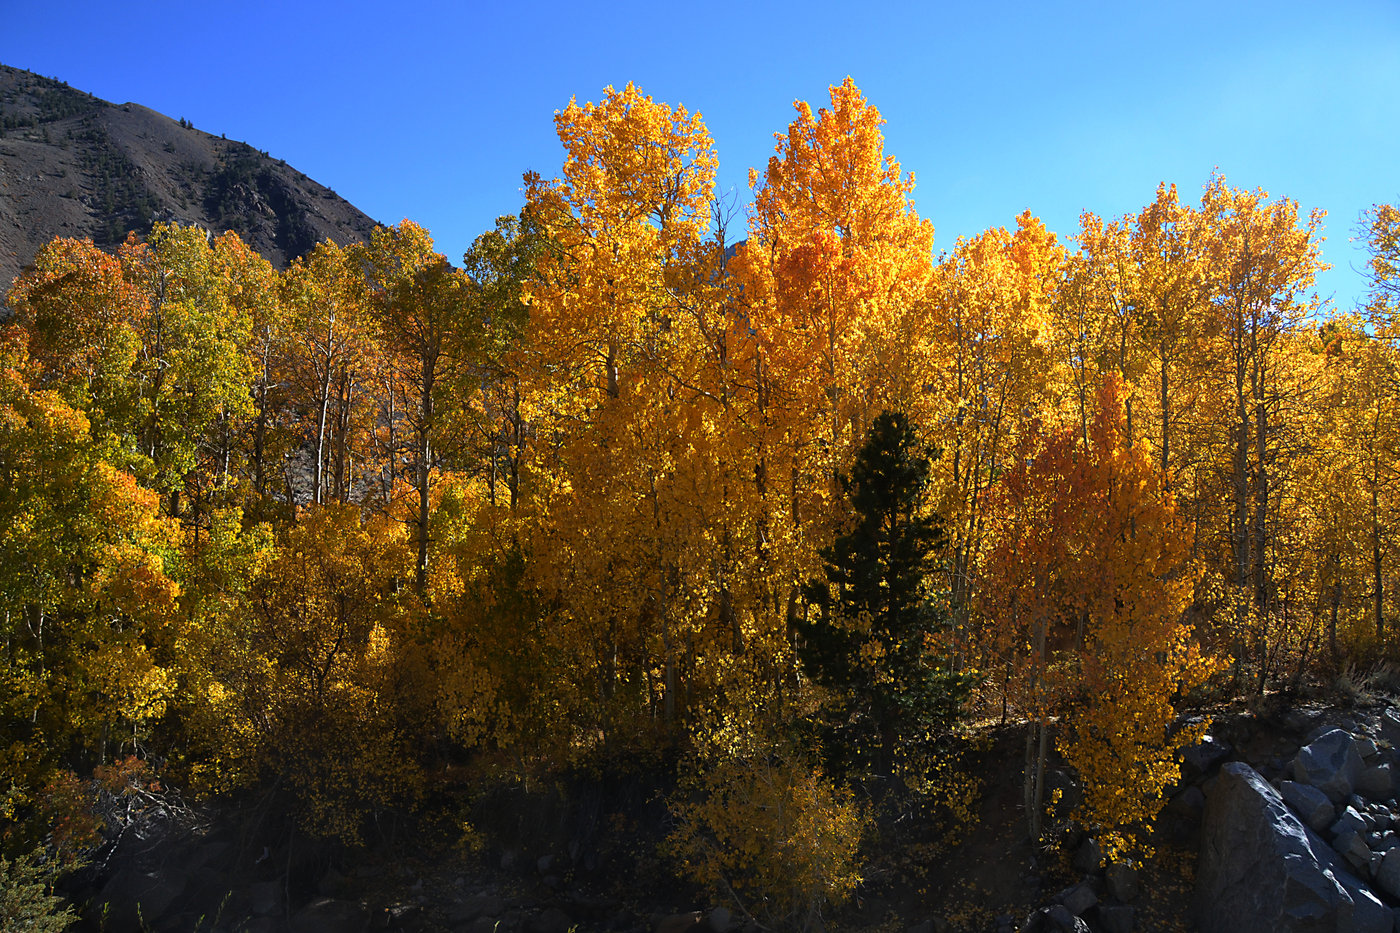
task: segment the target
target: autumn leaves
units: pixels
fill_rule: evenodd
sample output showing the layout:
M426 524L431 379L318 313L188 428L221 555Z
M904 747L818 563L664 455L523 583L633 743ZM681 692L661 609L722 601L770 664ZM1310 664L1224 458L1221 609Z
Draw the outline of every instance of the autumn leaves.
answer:
M565 158L558 178L526 177L526 210L480 238L456 270L409 221L351 248L326 244L279 274L232 237L164 227L112 258L86 244L55 240L14 287L0 389L0 528L7 558L0 570L10 690L3 711L13 814L35 806L44 774L157 743L192 780L217 789L282 780L310 829L354 841L377 810L414 801L443 750L505 749L519 760L563 761L685 745L735 792L818 794L835 808L791 831L816 840L859 819L843 793L812 786L810 759L849 760L839 749L794 746L819 711L881 705L878 653L899 657L908 680L982 681L980 700L1034 721L1026 805L1040 812L1037 764L1052 732L1092 786L1086 817L1106 835L1151 819L1175 766L1167 736L1175 701L1233 655L1241 682L1260 683L1315 654L1324 622L1347 650L1349 622L1380 606L1391 502L1393 337L1379 297L1372 331L1342 317L1317 329L1318 220L1212 177L1197 207L1164 186L1141 212L1111 221L1085 215L1076 239L1063 242L1030 213L933 256L933 228L913 207L913 179L884 151L880 116L848 79L818 112L803 103L755 187L745 244L732 251L715 231L715 148L699 116L626 88L556 115ZM897 575L919 606L867 637L813 586L861 520L843 485L874 425L898 421L923 463L908 527L941 529L939 546ZM866 684L841 683L801 661L820 612L859 657ZM890 726L875 761L895 767L901 742ZM881 723L945 723L947 712L901 718L891 705ZM842 848L832 894L856 877ZM744 769L781 744L767 771Z

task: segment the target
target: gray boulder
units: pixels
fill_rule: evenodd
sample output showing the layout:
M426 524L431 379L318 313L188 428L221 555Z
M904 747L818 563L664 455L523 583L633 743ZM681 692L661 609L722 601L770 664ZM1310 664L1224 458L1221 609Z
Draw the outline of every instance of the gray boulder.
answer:
M1381 713L1379 720L1381 735L1393 748L1400 748L1400 712L1393 707L1389 707Z
M269 881L252 884L248 889L249 909L254 916L270 916L279 912L282 906L283 885L276 881Z
M1099 927L1106 933L1132 933L1134 925L1134 909L1131 905L1100 905L1098 912Z
M1371 853L1359 833L1352 831L1348 831L1339 834L1333 844L1334 851L1341 855L1354 871L1368 871Z
M1309 833L1309 841L1314 851L1322 857L1324 863L1353 902L1353 911L1351 923L1346 929L1346 933L1391 933L1392 922L1390 912L1364 883L1348 870L1347 866L1329 849L1317 835Z
M312 901L291 917L290 928L295 933L368 933L371 918L369 911L358 903L321 897Z
M1088 924L1081 918L1073 914L1063 904L1039 909L1032 913L1023 927L1023 933L1091 933Z
M1366 887L1353 879L1344 879L1339 876L1339 881L1352 899L1354 904L1353 917L1351 929L1352 933L1392 933L1393 921L1391 910L1387 907Z
M1195 781L1206 775L1218 764L1229 758L1233 751L1232 746L1227 742L1211 735L1205 735L1199 743L1180 751L1183 779L1188 782Z
M104 917L105 929L111 933L136 933L161 920L182 892L182 880L176 872L169 875L153 872L142 872L133 867L126 867L117 872L106 882L96 903L98 915Z
M1109 865L1106 874L1106 881L1108 892L1115 899L1123 903L1129 903L1137 897L1140 889L1138 871L1131 863L1119 861Z
M575 925L569 915L557 907L552 907L540 912L529 915L526 919L524 925L524 933L567 933Z
M1072 859L1072 868L1081 874L1089 874L1097 872L1101 868L1102 850L1097 840L1090 836L1084 839L1076 850Z
M1368 823L1356 808L1348 806L1331 826L1328 830L1329 835L1336 837L1346 833L1363 833L1369 830Z
M1082 883L1062 892L1059 898L1062 904L1072 913L1077 916L1082 916L1098 903L1098 897L1090 885Z
M730 933L739 926L736 919L730 910L723 906L718 906L711 911L705 921L711 933ZM936 924L930 921L930 931L936 931Z
M1340 729L1332 729L1319 736L1301 750L1294 762L1294 776L1297 781L1317 787L1334 803L1345 801L1352 794L1363 767L1361 759L1355 748L1351 734Z
M1393 779L1391 766L1388 762L1362 769L1357 782L1357 790L1362 796L1372 800L1384 800L1390 798L1393 793Z
M1280 786L1280 792L1283 798L1310 828L1320 831L1328 827L1335 817L1335 808L1326 795L1313 786L1293 781L1283 781Z
M1354 902L1316 852L1303 825L1266 781L1245 763L1231 762L1223 766L1208 796L1204 818L1194 908L1202 933L1273 933L1284 929L1297 933L1334 933L1351 928Z
M1400 848L1394 848L1387 851L1376 874L1376 882L1383 892L1393 898L1400 899Z
M1125 904L1118 904L1108 905L1099 905L1099 928L1105 933L1133 933L1133 908Z

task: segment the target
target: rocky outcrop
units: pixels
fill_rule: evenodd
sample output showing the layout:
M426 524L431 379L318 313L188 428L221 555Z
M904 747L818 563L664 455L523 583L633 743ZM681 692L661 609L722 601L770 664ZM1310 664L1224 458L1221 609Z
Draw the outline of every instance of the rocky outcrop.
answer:
M1341 729L1332 729L1315 739L1300 751L1293 765L1295 780L1314 787L1324 793L1334 804L1344 802L1353 793L1364 766L1351 734Z
M1277 792L1252 768L1238 761L1224 765L1208 793L1202 828L1202 846L1197 875L1195 910L1202 933L1274 933L1283 929L1300 933L1336 933L1353 929L1354 901L1314 847L1306 829Z

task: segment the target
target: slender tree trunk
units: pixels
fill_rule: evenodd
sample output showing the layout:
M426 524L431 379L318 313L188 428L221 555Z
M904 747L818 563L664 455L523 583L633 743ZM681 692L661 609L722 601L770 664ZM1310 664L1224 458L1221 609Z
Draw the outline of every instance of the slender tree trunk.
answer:
M1169 364L1167 351L1164 346L1160 353L1161 377L1160 381L1161 439L1160 466L1163 479L1163 493L1171 492L1171 477L1169 469L1170 425Z
M1379 516L1378 489L1378 482L1372 482L1372 562L1374 618L1378 642L1383 643L1385 635L1384 622L1384 595L1382 553L1382 540Z

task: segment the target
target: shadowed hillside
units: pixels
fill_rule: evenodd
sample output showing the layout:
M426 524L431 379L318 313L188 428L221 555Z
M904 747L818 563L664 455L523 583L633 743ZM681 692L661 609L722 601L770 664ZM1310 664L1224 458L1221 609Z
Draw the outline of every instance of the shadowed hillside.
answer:
M230 229L279 267L327 237L342 243L365 241L375 222L336 194L285 163L242 143L212 135L135 103L113 104L54 80L0 64L0 292L6 291L13 277L32 260L39 247L54 236L91 237L99 246L112 247L132 229L144 234L154 221L194 224L218 232Z

